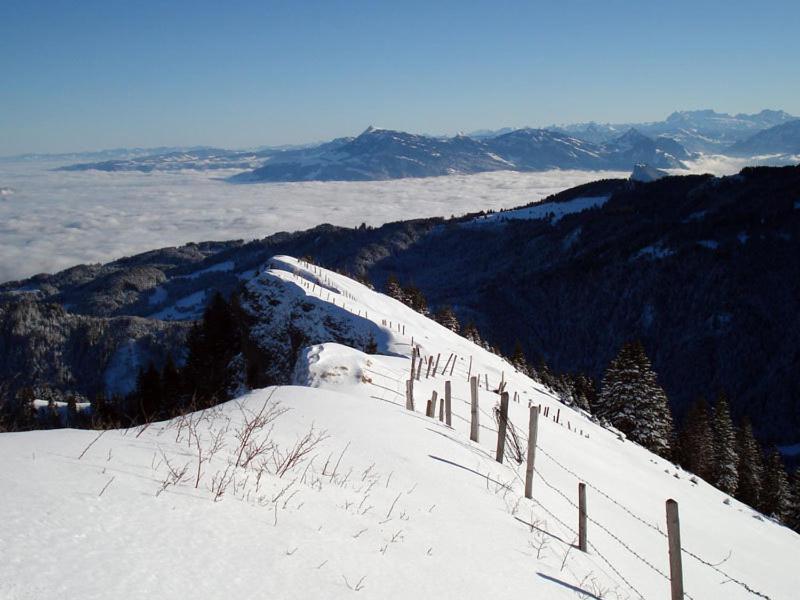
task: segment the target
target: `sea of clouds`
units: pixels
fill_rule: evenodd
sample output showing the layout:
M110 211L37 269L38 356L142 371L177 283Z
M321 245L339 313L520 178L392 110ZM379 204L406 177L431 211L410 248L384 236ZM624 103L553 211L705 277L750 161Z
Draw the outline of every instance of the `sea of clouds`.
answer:
M627 177L628 173L560 170L532 173L505 172L374 182L317 182L235 185L221 180L234 172L217 172L140 173L85 171L65 172L52 170L60 164L46 161L1 161L0 166L0 187L14 192L0 196L0 282L24 278L40 272L54 272L80 263L102 262L160 247L208 240L257 239L279 231L302 230L325 222L343 226L370 225L421 217L458 215L473 211L516 207L591 180L607 177ZM738 161L718 158L693 166L694 172L734 173L742 166Z

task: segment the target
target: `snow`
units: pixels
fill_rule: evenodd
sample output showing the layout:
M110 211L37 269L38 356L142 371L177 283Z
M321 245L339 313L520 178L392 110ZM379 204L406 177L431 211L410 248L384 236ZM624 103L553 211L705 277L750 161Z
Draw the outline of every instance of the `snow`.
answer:
M184 297L178 300L173 304L155 313L151 314L148 318L164 320L182 320L199 318L202 314L206 303L206 290L200 290Z
M175 279L185 278L192 279L196 279L206 274L222 272L231 272L235 267L235 263L232 261L223 261L225 262L218 263L192 273L188 275L176 277Z
M118 347L109 361L104 374L104 381L107 392L111 395L118 394L123 396L131 392L135 387L137 374L140 368L146 367L137 346L136 340L129 339Z
M151 306L155 306L165 301L168 297L168 293L165 288L161 286L157 286L153 291L148 298L148 304Z
M549 392L496 357L397 302L347 278L288 257L275 257L250 285L293 296L300 295L356 328L380 332L379 354L369 355L336 343L316 344L303 350L291 386L257 390L203 413L135 429L103 432L66 430L0 434L0 504L3 508L3 534L0 538L0 597L5 598L350 598L358 590L364 598L475 598L663 598L669 595L668 570L664 501L672 497L679 502L683 547L722 569L726 577L683 552L685 588L692 598L753 598L728 575L775 600L793 598L800 579L796 567L800 536L561 404ZM524 467L508 456L503 464L495 462L496 426L491 415L502 376L512 397L508 417L525 445L530 403L550 408L549 418L540 418L533 500L523 498ZM267 468L237 466L237 431L272 401L288 410L257 433L257 440L269 435L278 459L310 431L327 435L299 465L279 477L270 451L262 457ZM412 336L424 357L442 356L437 374L414 383L416 411L406 411L404 395ZM445 379L453 381L453 427L424 416L424 403L434 390L443 395ZM575 540L577 482L588 485L589 553L570 547ZM480 375L480 443L469 442L468 373ZM226 445L202 463L197 487L198 445L207 455L216 437ZM226 473L233 478L220 499L210 489ZM450 353L456 356L452 375L441 375ZM187 467L179 483L170 484L170 466L178 474Z
M567 215L581 212L589 209L602 207L611 196L599 196L595 197L581 197L562 202L549 202L539 203L529 207L489 214L475 219L470 223L479 225L500 223L511 220L525 220L548 219L552 214L552 222L556 223Z
M669 257L675 254L674 250L664 246L660 243L651 245L645 247L640 250L633 256L633 260L641 258L655 260Z

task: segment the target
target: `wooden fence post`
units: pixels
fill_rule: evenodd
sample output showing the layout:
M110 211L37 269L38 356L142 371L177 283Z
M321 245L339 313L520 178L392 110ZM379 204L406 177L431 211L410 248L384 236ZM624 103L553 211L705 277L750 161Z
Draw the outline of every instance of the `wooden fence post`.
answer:
M672 499L666 500L666 512L668 537L671 589L671 600L684 600L680 535L678 503Z
M470 354L469 370L468 368L467 380L469 381L471 377L472 360L472 356Z
M525 493L526 498L532 498L532 488L536 448L538 432L538 423L539 411L537 407L531 407L529 411L529 420L528 443L526 472Z
M471 420L470 439L475 442L479 442L479 417L478 394L478 379L474 375L470 380L471 404Z
M417 366L416 380L419 381L421 377L421 371L424 361L420 354L419 359Z
M437 392L433 390L430 405L430 413L428 416L432 418L435 418L436 413L437 397Z
M506 392L502 392L501 397L500 413L498 420L498 436L496 452L496 462L503 463L507 427L508 415L509 394Z
M439 400L439 420L440 422L444 422L444 416L445 402L444 398L443 398Z
M587 552L587 517L586 494L586 484L580 481L578 486L579 504L579 549L583 552Z
M426 379L429 378L432 365L433 365L433 358L432 355L429 359L427 368L426 373Z
M449 380L445 382L445 421L448 426L452 426L451 400L451 383Z
M455 353L454 356L450 370L449 376L450 375L452 378L454 369L456 362L457 356Z
M440 361L441 353L438 353L437 356L435 364L433 370L433 377L435 378L437 370L438 370L439 363Z
M430 399L427 400L426 409L426 417L430 417L431 415L432 410L431 406L432 404L432 400Z
M413 391L413 378L406 381L406 409L412 411L414 410Z

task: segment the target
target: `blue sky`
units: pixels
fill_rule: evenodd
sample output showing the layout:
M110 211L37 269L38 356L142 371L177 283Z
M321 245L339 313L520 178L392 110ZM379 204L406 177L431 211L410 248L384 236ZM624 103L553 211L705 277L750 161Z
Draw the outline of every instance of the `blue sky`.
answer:
M324 2L216 1L1 1L0 6L0 155L27 152L56 152L117 147L202 144L236 147L308 142L358 133L369 124L429 133L592 120L613 121L658 120L676 109L711 108L727 112L749 112L776 107L800 115L800 2L573 1L543 2L426 1L365 2L328 0Z

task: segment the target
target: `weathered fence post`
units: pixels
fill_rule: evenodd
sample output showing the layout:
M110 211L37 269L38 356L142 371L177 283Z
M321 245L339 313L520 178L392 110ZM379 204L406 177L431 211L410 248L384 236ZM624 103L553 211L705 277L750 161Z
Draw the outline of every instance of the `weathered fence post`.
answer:
M470 356L469 369L468 368L467 380L470 380L471 376L472 360L472 356Z
M452 426L451 400L451 381L445 381L445 421L448 426Z
M430 355L426 372L426 379L429 378L432 365L433 365L433 357L431 356Z
M440 422L444 422L445 418L444 417L445 406L445 402L444 398L443 398L439 400L439 420Z
M449 373L452 378L453 374L453 373L456 362L457 356L455 353L454 356L450 370L450 373Z
M426 417L430 417L431 415L432 410L431 406L432 404L432 400L430 399L427 400L426 409Z
M451 353L448 358L443 368L442 375L446 375L446 372L451 360L453 356L453 354Z
M475 442L479 442L479 418L478 395L478 378L473 376L470 380L471 404L471 420L470 439Z
M440 361L441 353L438 353L437 356L435 364L433 370L433 377L435 378L437 370L438 370L439 363Z
M432 395L430 402L430 413L428 416L432 418L435 418L436 412L437 396L437 392L433 390Z
M413 379L415 375L416 367L416 354L412 348L411 372L411 378Z
M496 461L502 463L503 461L506 437L508 414L509 394L506 392L502 392L501 399L500 412L498 420L498 437L496 451Z
M579 506L579 525L578 529L579 533L579 549L583 552L587 552L587 517L586 494L586 484L580 481L578 486Z
M406 409L412 411L414 410L413 391L413 378L406 381Z
M671 587L671 600L684 600L680 535L678 503L672 499L666 500L666 512L669 552L670 573Z
M532 498L532 489L536 449L538 430L538 423L539 409L536 407L531 407L529 411L529 420L528 443L525 488L525 498Z
M423 360L420 354L419 356L419 360L417 366L417 370L416 377L417 381L419 381L421 377L421 370L424 362L424 358Z

